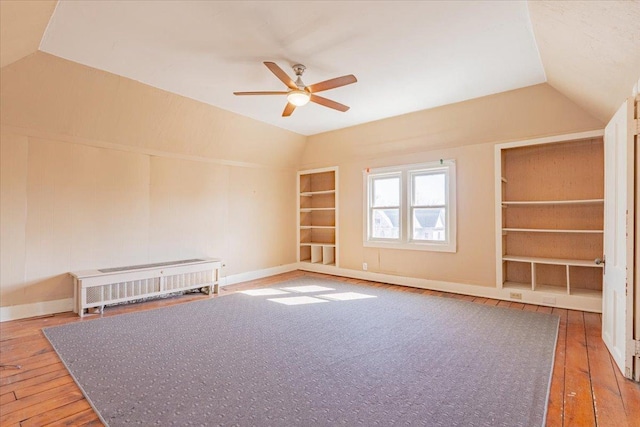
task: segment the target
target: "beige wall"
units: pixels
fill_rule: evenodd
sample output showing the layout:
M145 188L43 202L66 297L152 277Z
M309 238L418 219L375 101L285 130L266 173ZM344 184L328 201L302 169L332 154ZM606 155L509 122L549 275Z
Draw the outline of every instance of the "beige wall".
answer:
M1 177L0 224L1 238L0 293L1 307L67 298L73 295L69 271L200 257L223 257L226 276L295 262L295 173L305 142L305 137L122 78L39 52L1 69L0 116Z
M548 85L543 84L486 97L309 137L302 161L302 168L314 168L335 165L340 166L340 267L360 270L363 262L367 262L369 271L412 277L488 286L495 286L495 250L494 143L603 128L603 123L589 115ZM431 161L442 158L454 158L457 164L457 253L448 253L370 248L363 247L363 169L368 168Z
M2 307L71 297L72 289L68 271L206 256L222 257L228 263L224 274L235 274L295 262L295 170L340 165L340 266L360 270L362 261L369 263L369 270L407 276L490 286L494 285L494 231L493 146L496 142L602 128L602 124L546 84L389 119L307 138L126 79L38 52L1 69L0 117L1 131L1 258L0 295ZM364 248L362 244L362 172L363 168L434 160L454 157L458 164L458 252L454 254Z

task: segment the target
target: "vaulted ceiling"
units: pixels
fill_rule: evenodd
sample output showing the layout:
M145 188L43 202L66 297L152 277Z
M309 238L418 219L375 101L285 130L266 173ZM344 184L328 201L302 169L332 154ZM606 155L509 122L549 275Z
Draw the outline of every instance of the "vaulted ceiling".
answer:
M557 89L605 124L640 78L640 1L385 2L381 1L319 2L237 1L233 2L107 1L98 2L0 1L0 65L4 67L38 50L110 72L302 134L309 135L545 82ZM345 114L313 104L297 109L291 117L280 117L286 101L284 96L234 97L232 91L287 89L262 63L272 60L292 75L290 66L300 62L308 67L302 79L308 84L351 73L357 75L358 83L325 92L321 95L352 107Z

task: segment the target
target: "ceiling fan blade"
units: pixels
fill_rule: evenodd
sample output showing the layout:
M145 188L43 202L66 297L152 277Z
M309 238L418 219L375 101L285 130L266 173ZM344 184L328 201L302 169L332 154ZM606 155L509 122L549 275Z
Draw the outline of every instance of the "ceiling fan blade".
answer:
M285 95L289 92L283 91L256 91L252 92L233 92L234 95Z
M357 82L356 76L352 75L346 75L344 76L328 80L311 85L306 88L308 90L312 93L315 93L343 86Z
M272 62L264 62L264 63L270 71L288 87L291 89L297 90L298 88L294 82L287 74L284 70L283 70L276 64Z
M335 101L313 94L311 94L310 100L316 103L324 106L330 108L343 112L346 112L351 107L346 106Z
M283 117L287 117L291 115L295 109L296 107L296 106L290 103L286 103L288 104L286 105L282 115Z

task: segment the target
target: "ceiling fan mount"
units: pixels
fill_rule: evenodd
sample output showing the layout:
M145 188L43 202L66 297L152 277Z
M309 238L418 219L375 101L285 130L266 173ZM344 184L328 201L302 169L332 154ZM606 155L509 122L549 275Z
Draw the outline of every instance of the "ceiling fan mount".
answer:
M234 95L286 95L288 101L282 114L283 118L291 115L296 107L302 106L306 104L310 101L345 113L350 107L317 95L315 93L336 88L357 82L357 79L352 75L348 75L328 80L307 86L303 83L301 78L306 68L303 64L296 64L292 67L296 77L295 81L290 78L278 65L272 62L264 62L264 65L280 80L287 86L288 91L274 91L234 92Z

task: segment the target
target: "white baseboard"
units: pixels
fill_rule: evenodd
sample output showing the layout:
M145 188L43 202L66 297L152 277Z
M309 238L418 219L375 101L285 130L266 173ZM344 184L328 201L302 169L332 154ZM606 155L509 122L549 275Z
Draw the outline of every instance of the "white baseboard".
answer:
M297 270L299 266L297 263L293 263L265 269L236 274L220 278L220 286L222 287L235 284L267 277Z
M53 314L72 311L73 309L73 298L66 298L68 299L63 299L26 304L10 306L0 307L0 322L15 320L26 318Z
M299 270L322 273L338 276L378 282L432 290L515 302L601 313L602 311L602 299L598 298L524 290L517 289L516 293L521 293L522 299L514 299L510 296L514 289L467 284L393 275L389 274L355 270L305 262L301 262L297 264ZM556 303L546 303L547 298L552 298Z
M64 299L19 305L0 307L0 322L4 322L14 320L73 311L74 307L73 298ZM285 265L237 274L220 278L220 286L224 286L243 282L257 279L297 270L299 265L294 263Z

